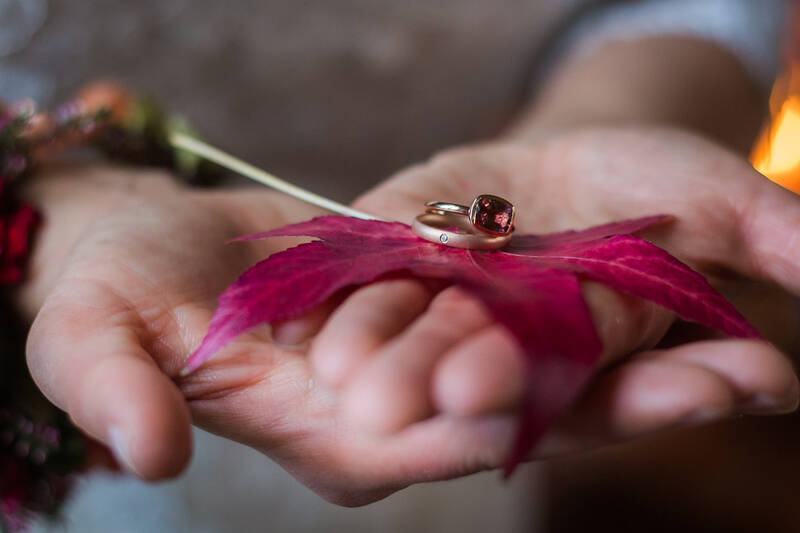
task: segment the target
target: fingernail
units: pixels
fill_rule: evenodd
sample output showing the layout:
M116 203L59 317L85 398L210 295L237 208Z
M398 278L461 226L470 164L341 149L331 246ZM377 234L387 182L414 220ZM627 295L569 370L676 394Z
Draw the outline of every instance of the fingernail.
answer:
M743 403L740 407L741 412L748 414L777 414L789 411L786 402L782 401L776 397L763 393L759 393L750 398L748 401Z
M719 407L703 407L692 412L684 418L684 424L689 426L700 425L730 417L731 413L730 409Z
M109 440L110 446L115 457L122 467L129 473L134 475L138 475L133 465L130 455L128 439L126 439L122 430L116 426L112 426L109 430Z

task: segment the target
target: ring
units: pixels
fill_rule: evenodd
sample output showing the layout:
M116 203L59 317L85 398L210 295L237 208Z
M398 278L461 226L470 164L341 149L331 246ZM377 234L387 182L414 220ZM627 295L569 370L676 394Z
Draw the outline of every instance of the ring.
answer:
M412 231L418 236L431 242L443 244L450 247L475 250L492 250L502 248L511 240L511 234L503 235L489 235L485 233L476 233L471 225L464 216L447 212L429 212L417 216L412 223Z
M474 227L482 232L497 236L510 235L514 229L515 208L513 204L501 197L487 194L482 194L475 198L470 207L458 204L446 202L426 202L426 212L441 215L450 214L467 217Z

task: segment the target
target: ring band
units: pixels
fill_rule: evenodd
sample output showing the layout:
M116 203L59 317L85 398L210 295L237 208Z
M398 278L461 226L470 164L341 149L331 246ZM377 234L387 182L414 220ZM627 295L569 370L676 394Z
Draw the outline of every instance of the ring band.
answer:
M428 202L425 204L426 208L426 212L440 214L451 213L464 216L469 216L470 208L459 204L444 202Z
M428 241L456 248L476 250L493 250L501 248L511 240L511 234L503 235L490 235L483 233L475 233L472 226L464 216L447 212L443 213L429 212L417 216L412 223L412 231L418 236Z
M470 207L450 202L429 202L425 204L427 213L439 215L454 215L468 218L474 229L487 234L497 236L510 235L514 229L515 207L508 200L494 195L482 194L475 198Z

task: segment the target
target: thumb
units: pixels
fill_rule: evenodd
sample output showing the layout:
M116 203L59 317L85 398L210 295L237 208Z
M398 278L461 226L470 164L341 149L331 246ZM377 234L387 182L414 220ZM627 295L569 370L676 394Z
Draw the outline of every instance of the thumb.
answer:
M153 480L175 476L184 469L191 455L191 421L188 408L178 388L160 369L142 346L139 335L144 329L140 319L129 304L104 287L90 282L70 282L48 298L33 325L28 340L28 361L32 376L45 395L57 406L67 412L77 426L112 449L120 463L144 479Z
M795 194L757 175L750 188L743 188L730 198L735 210L739 232L736 252L733 257L734 269L745 275L775 283L789 290L796 295L800 295L800 240L797 233L800 222L800 198Z

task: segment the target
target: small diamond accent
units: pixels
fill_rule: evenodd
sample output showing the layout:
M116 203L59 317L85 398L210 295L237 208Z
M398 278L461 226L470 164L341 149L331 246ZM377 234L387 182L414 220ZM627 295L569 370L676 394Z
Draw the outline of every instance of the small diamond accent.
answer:
M440 237L440 242L444 244L448 242L449 241L449 237L445 234L441 234Z

